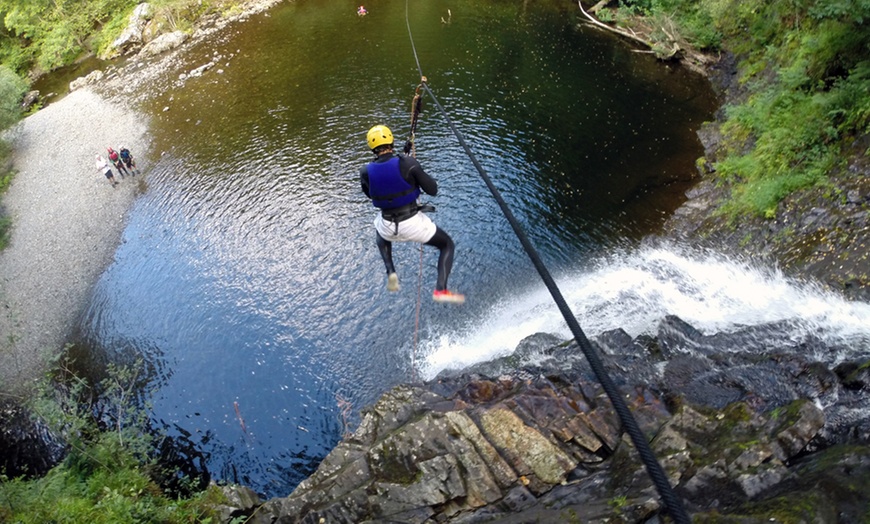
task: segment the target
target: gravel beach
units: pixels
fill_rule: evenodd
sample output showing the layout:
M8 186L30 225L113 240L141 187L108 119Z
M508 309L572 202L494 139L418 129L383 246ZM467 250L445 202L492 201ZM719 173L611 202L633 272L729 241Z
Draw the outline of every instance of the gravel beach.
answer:
M119 183L114 189L95 167L95 154L106 156L106 148L127 145L135 155L140 172L147 164L140 154L148 150L147 117L120 106L88 89L76 91L22 121L11 133L14 150L13 168L18 172L7 193L2 198L2 204L13 222L11 243L0 255L0 390L9 393L18 392L47 369L47 359L61 350L86 304L91 288L111 261L125 225L125 216L137 193L145 189L143 175L122 179L115 173Z
M147 117L132 108L170 84L178 88L184 85L178 78L179 61L187 47L253 15L267 10L285 0L249 0L224 18L211 16L198 22L194 33L182 46L155 57L136 57L120 70L110 65L107 74L84 83L82 87L24 120L11 133L14 148L13 167L18 173L7 193L0 197L0 203L13 221L12 241L0 256L0 393L17 395L25 392L28 384L48 369L49 358L60 353L86 306L92 287L111 262L125 225L126 214L139 193L144 192L150 142ZM122 145L130 147L142 175L124 178L114 190L95 166L95 156ZM120 106L116 101L125 100L128 106Z

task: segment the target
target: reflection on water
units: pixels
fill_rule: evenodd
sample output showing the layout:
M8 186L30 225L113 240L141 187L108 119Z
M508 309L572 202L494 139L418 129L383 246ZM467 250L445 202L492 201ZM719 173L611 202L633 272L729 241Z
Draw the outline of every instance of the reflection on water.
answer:
M405 29L404 2L389 0L368 6L368 16L356 17L355 6L303 0L280 6L194 49L186 71L212 60L217 64L201 77L157 85L147 110L154 115L148 191L135 205L114 262L98 284L82 329L86 343L109 358L134 352L148 358L155 418L196 443L207 455L210 471L218 478L244 483L269 496L285 495L316 466L342 435L339 399L348 398L357 410L393 385L412 380L419 252L415 246L395 246L395 258L403 284L401 293L388 295L371 224L374 211L360 191L357 169L371 157L363 145L367 128L383 122L404 138L417 75ZM713 99L704 80L662 64L580 24L571 5L540 3L535 5L436 0L410 3L414 38L428 81L553 270L586 272L595 258L615 245L629 244L657 227L680 202L701 151L693 130L711 114ZM486 328L496 304L517 302L538 277L441 115L427 105L418 130L418 158L441 185L433 219L455 238L457 253L451 284L469 298L463 307L436 305L427 298L434 286L436 250L426 249L423 259L420 352L442 338ZM440 22L450 8L450 23Z
M96 70L104 70L112 65L109 61L103 60L94 56L91 56L73 64L54 71L50 74L41 76L31 85L31 89L39 91L41 104L45 105L59 100L69 92L69 86L72 81L85 76ZM122 67L123 61L115 65L115 67Z

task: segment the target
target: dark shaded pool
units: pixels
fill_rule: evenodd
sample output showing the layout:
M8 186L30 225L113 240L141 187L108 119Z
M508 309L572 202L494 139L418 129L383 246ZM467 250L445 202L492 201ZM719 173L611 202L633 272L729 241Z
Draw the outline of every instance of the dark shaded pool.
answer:
M537 275L443 118L427 100L417 135L417 157L441 185L433 219L455 238L458 253L450 285L469 297L464 307L437 306L428 298L434 285L436 251L426 250L423 259L419 344L414 344L420 254L415 245L396 246L395 256L404 288L397 294L386 294L384 271L374 243L374 210L359 190L357 168L371 156L364 146L367 128L384 122L403 140L408 134L410 102L419 78L407 33L404 1L379 0L366 4L369 14L358 18L354 3L302 0L279 6L196 46L187 57L186 71L213 61L203 76L170 83L148 102L154 148L139 155L148 158L147 191L136 203L114 261L99 282L82 325L82 339L97 361L144 358L150 374L148 393L156 420L199 446L214 477L248 485L269 496L285 495L313 470L343 434L342 406L348 401L357 412L390 386L413 380L426 352L454 334L486 327L493 305L509 302L537 281ZM409 19L420 61L430 86L462 132L555 274L581 271L612 247L630 245L657 228L681 202L702 151L693 131L713 112L715 101L706 81L680 68L663 64L606 34L583 25L571 3L410 0ZM526 334L514 333L499 343L508 351Z

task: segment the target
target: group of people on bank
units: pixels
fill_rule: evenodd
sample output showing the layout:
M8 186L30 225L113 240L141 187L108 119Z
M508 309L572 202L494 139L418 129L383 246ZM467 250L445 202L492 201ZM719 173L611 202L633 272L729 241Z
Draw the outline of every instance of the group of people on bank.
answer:
M127 175L135 175L139 172L132 154L128 148L124 146L120 146L117 152L111 147L107 147L107 153L108 159L99 154L96 155L96 168L98 172L102 173L113 187L117 186L119 182L116 180L112 166L117 170L122 179Z

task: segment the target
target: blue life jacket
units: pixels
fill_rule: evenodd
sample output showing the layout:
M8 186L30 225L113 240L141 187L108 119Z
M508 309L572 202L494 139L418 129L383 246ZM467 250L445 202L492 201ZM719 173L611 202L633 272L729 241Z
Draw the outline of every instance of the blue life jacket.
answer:
M369 193L375 207L383 209L393 209L414 203L420 195L419 187L408 182L402 177L399 166L400 157L396 156L384 162L372 162L368 164L367 169L369 180Z

